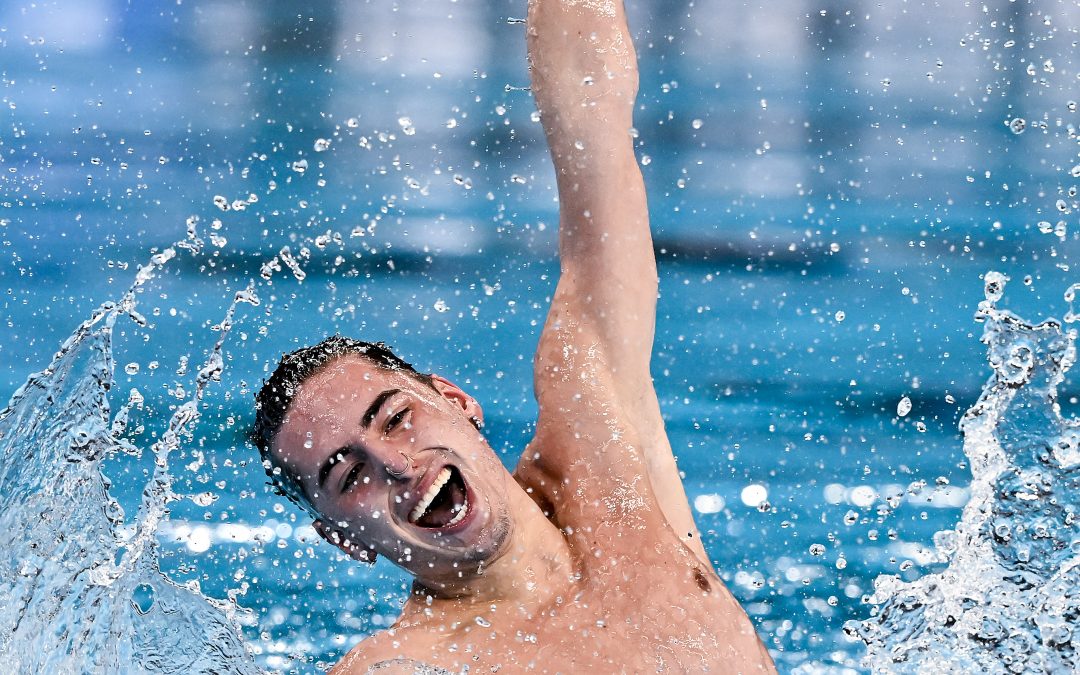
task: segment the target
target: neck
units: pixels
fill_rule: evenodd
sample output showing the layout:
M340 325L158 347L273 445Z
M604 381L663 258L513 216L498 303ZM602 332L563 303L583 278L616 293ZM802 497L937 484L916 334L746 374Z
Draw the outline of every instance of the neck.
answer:
M417 578L409 604L422 611L436 600L441 605L448 603L453 605L512 602L526 612L531 607L546 604L572 583L574 568L568 543L564 536L543 514L539 508L520 487L515 484L509 488L512 513L511 531L504 546L492 559L481 562L470 562L458 578L430 580Z

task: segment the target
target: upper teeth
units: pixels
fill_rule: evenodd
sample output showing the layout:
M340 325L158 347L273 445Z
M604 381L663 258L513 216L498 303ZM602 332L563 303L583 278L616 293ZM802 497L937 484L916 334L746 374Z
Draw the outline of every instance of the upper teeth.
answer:
M411 512L409 518L411 522L416 522L424 515L434 499L452 476L450 468L444 468ZM465 509L461 508L451 521L447 525L454 524L459 521L464 515Z

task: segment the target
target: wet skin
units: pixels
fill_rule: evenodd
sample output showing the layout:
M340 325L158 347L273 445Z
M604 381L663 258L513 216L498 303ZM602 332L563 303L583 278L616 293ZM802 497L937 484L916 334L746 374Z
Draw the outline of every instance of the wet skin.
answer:
M500 672L659 671L766 672L768 659L750 623L711 568L683 543L652 495L637 430L612 402L603 359L549 366L544 400L554 405L573 404L576 409L602 411L563 425L546 425L526 450L514 475L506 470L469 419L483 416L478 404L460 389L438 377L435 390L406 375L383 370L354 355L336 359L303 384L274 443L275 459L299 476L314 509L323 515L316 526L326 539L359 560L373 550L415 574L415 587L394 629L373 636L356 647L334 672L363 673L374 663L404 657L457 672L465 666L499 666ZM466 488L468 513L449 528L422 527L410 516L435 474L448 465L458 472ZM583 356L574 349L562 350L553 341L547 349L572 361ZM563 373L572 371L575 394L559 403L559 391L568 391ZM550 333L557 338L568 330L562 325ZM568 454L584 460L561 463Z
M354 558L387 557L415 575L414 587L395 626L363 640L335 669L334 673L414 673L414 663L427 663L456 672L698 672L731 673L776 672L749 619L716 575L696 528L663 423L650 372L658 282L643 181L634 153L631 129L638 72L622 4L613 0L530 0L526 27L532 88L555 167L559 193L559 279L536 351L533 385L538 405L536 432L511 475L469 420L483 417L477 401L449 381L437 377L432 388L404 374L379 369L356 356L338 358L302 385L271 448L277 461L297 475L316 513L319 533Z

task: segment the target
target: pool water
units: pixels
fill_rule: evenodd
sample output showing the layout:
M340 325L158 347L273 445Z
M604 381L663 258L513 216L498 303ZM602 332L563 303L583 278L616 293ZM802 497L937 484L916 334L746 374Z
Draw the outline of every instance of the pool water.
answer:
M114 3L86 0L0 6L4 135L0 142L0 275L5 281L0 347L9 392L42 367L94 306L121 297L151 252L186 242L137 297L145 327L121 317L116 326L114 408L136 387L145 402L132 410L126 437L148 450L193 386L233 295L253 282L259 305L242 304L223 348L224 370L205 392L198 427L168 459L179 500L158 530L162 571L216 599L238 590L244 634L260 668L310 673L328 667L365 635L393 622L407 578L384 561L372 570L344 559L315 536L300 512L268 491L256 451L244 441L255 391L280 354L335 332L388 343L419 368L444 374L474 393L484 406L490 442L512 466L532 431L531 357L557 275L554 178L526 86L520 3L390 5L329 3L299 15L283 2ZM957 523L971 477L957 425L991 373L974 315L991 268L1011 277L1004 303L1026 317L1064 314L1077 246L1075 32L1080 10L1069 2L1013 2L984 7L829 2L726 6L640 2L630 7L642 74L637 136L660 264L661 288L653 371L671 440L706 546L726 582L748 610L783 672L865 670L862 645L844 636L844 622L867 617L874 578L885 572L909 581L942 568L931 538ZM150 452L118 453L104 464L115 498L134 515L154 463ZM1076 402L1066 381L1060 399L1067 413Z

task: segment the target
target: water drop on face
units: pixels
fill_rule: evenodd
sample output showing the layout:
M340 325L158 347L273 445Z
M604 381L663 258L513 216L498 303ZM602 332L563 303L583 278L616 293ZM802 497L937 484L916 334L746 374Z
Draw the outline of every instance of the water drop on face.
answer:
M1008 122L1008 125L1011 132L1018 135L1024 132L1027 126L1027 121L1023 118L1017 117Z
M910 413L912 409L912 402L908 396L903 396L897 404L897 415L900 417L904 417Z

